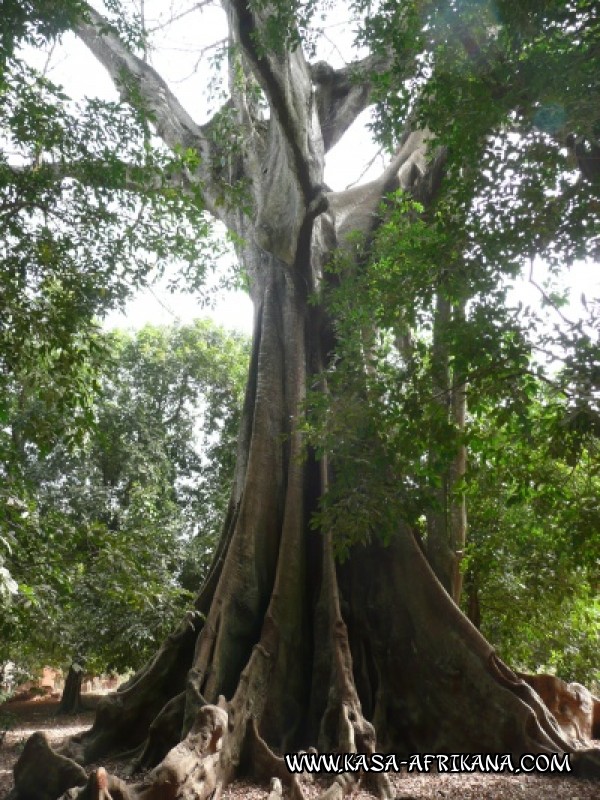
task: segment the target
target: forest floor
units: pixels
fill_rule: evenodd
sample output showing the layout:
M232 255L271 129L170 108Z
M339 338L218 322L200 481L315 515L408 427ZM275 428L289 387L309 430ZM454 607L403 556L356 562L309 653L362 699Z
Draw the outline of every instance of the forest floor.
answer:
M600 796L600 783L576 779L535 775L473 774L409 774L391 775L391 780L397 800L598 800ZM56 717L57 700L44 699L35 701L12 702L0 707L0 738L5 729L6 734L0 744L0 798L4 798L13 786L12 769L28 737L37 730L44 731L52 745L58 745L66 738L90 726L94 715L93 710L66 717ZM266 800L269 790L265 787L238 780L223 793L223 800ZM326 784L318 780L313 783L303 781L307 797L314 799ZM372 796L362 789L352 795L353 800L372 800ZM109 771L119 773L119 765L108 761L105 765ZM95 703L98 698L88 695L88 702Z

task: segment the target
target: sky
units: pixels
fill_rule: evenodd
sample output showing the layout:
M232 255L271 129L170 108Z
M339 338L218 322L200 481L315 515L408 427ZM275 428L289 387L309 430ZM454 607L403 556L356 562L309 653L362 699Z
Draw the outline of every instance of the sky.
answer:
M206 68L206 63L218 52L211 46L225 35L225 19L221 9L209 4L193 15L183 16L163 33L157 32L162 45L149 53L149 61L167 81L182 103L198 122L205 122L223 99L218 93L210 89L211 75L219 74ZM184 323L207 314L220 325L249 333L252 327L252 307L249 298L241 291L222 294L212 308L202 307L197 297L184 293L173 294L166 288L175 265L168 269L164 279L151 287L139 291L121 311L109 314L103 322L106 327L138 328L147 323L159 324ZM117 97L113 84L104 69L73 34L68 33L50 54L48 76L57 83L62 83L72 98L97 97L113 101ZM370 115L366 111L327 156L325 180L334 191L357 182L367 181L380 172L385 162L365 129ZM581 293L589 298L600 293L600 271L595 263L576 264L561 277L561 285L570 287L571 300L564 310L564 315L576 320L584 316ZM325 35L318 56L338 67L348 57L351 35L339 13L334 11L326 23ZM161 25L172 10L183 9L184 3L166 3L162 0L146 0L145 5L149 28ZM520 300L525 304L539 305L541 297L539 290L532 286L526 277L516 283L512 296L515 303ZM542 261L534 264L534 277L538 284L543 284L546 271ZM30 54L37 66L43 68L48 58L48 51Z

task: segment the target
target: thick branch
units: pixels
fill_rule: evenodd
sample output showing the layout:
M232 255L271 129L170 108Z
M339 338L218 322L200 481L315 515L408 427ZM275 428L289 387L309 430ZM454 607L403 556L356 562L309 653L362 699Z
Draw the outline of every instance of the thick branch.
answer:
M177 189L184 194L194 197L194 178L188 170L182 168L172 172L165 171L149 175L142 167L124 161L95 159L86 158L74 161L43 162L35 165L11 165L7 168L13 175L16 182L21 176L34 175L49 178L58 182L67 179L72 179L90 187L117 189L142 194L161 192L170 189ZM7 207L0 206L0 213L9 210L18 210L27 203L19 201L14 206Z
M125 45L103 17L91 7L87 7L84 18L76 25L76 32L96 57L108 71L123 100L135 106L139 106L141 102L146 110L150 112L159 135L170 147L205 147L202 129L191 117L178 101L165 82L151 66L129 51Z
M261 32L267 29L266 20L269 9L252 10L245 0L232 0L227 3L236 41L240 44L254 72L256 78L265 93L277 124L278 132L288 148L287 166L294 172L306 205L310 204L320 192L322 177L323 152L320 147L320 137L316 135L317 121L314 112L310 71L301 49L297 47L290 51L285 45L277 50L265 48L261 42Z
M211 152L209 135L210 125L200 126L191 117L157 72L148 64L131 52L121 40L116 32L98 12L86 4L84 17L80 19L75 27L75 31L108 72L124 101L149 113L158 134L170 148L196 149L202 158L198 169L198 179L203 183L203 195L208 208L215 213L218 208L216 200L217 193L210 175L210 156Z
M370 182L342 191L328 194L329 205L338 242L342 246L348 242L352 243L352 235L356 232L369 235L379 220L380 205L386 194L400 188L411 193L422 202L429 202L434 195L439 183L445 152L439 148L430 161L428 157L431 136L427 130L409 132L403 139L390 163L378 178Z
M360 61L351 64L341 69L336 70L322 60L310 66L311 79L316 88L316 104L323 138L324 146L326 152L334 146L356 119L372 102L372 76L376 73L389 69L392 63L391 53L389 56L370 55Z

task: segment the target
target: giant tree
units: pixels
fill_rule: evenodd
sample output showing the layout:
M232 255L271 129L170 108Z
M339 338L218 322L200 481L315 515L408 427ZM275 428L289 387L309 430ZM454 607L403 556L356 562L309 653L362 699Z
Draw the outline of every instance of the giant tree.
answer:
M234 483L224 528L209 575L198 593L194 611L138 674L99 709L93 728L63 751L84 763L97 760L110 750L137 748L137 764L158 765L143 784L128 786L99 769L83 792L129 796L189 792L204 798L246 766L290 780L297 797L301 786L286 773L276 753L313 744L321 750L372 752L377 746L401 751L556 752L572 749L537 695L511 671L453 603L436 578L409 525L400 520L388 546L370 535L351 548L343 568L336 566L331 531L311 529L311 517L335 476L325 455L304 448L302 426L307 388L316 385L327 396L326 368L336 334L320 302L329 263L337 251L344 252L350 269L360 270L386 194L399 188L420 202L425 223L450 184L456 198L439 207L458 223L495 176L489 165L495 136L514 127L534 154L545 148L553 157L538 182L535 157L523 156L525 196L539 214L512 226L507 243L495 250L496 259L511 258L527 229L533 249L586 230L577 202L595 183L593 128L579 81L582 45L594 53L593 8L585 4L498 2L496 11L479 3L353 3L361 42L370 54L339 68L309 58L310 26L314 3L223 1L228 27L228 98L207 123L199 124L149 62L136 36L125 38L96 10L83 4L75 31L110 74L124 102L144 112L155 135L184 159L183 169L137 186L139 192L187 191L233 233L237 255L247 276L254 307L253 345L238 444ZM326 156L364 109L377 100L381 111L380 132L391 147L390 163L374 181L342 192L328 192L323 175ZM527 139L545 106L548 67L560 66L560 82L568 88L560 122ZM45 784L28 770L45 747L38 736L27 745L18 771L24 786ZM582 180L561 180L568 134L584 174ZM53 760L61 789L86 779L75 763ZM448 240L447 273L461 266L460 235ZM462 241L463 251L480 252L468 267L485 266L489 255L478 241ZM582 751L572 758L580 770L598 770L598 754ZM353 785L356 775L338 776L327 796L339 796ZM493 202L480 212L481 230L492 220ZM380 775L372 784L382 797L390 790ZM508 217L518 207L509 198Z

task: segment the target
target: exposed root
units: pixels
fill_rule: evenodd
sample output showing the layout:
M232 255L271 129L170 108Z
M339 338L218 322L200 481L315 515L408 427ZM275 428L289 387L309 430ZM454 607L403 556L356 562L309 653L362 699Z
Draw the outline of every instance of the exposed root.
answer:
M270 792L268 796L268 800L281 800L283 791L281 780L278 778L272 778L271 783Z
M188 671L192 663L196 638L203 625L203 614L195 612L187 614L176 630L165 640L152 660L118 692L108 695L98 706L93 727L88 731L72 738L62 750L64 754L82 763L96 762L110 753L122 753L144 745L151 724L171 698L184 691Z
M30 737L14 770L16 797L26 800L56 800L60 795L66 800L172 800L176 798L208 800L222 783L219 763L222 741L227 732L228 714L221 706L206 705L199 712L195 723L186 738L169 751L161 763L145 776L141 782L130 785L100 768L87 777L83 769L73 761L53 751L42 733L37 733Z
M117 777L108 774L104 768L100 767L99 769L91 773L86 785L83 790L71 789L62 796L59 800L133 800L129 788L126 783Z
M348 773L344 773L337 776L333 782L318 798L318 800L342 800L342 798L351 794L357 787L358 783L355 775Z
M32 800L55 800L70 788L84 785L88 779L84 770L72 760L56 753L52 750L44 733L36 732L27 741L23 751L14 768L15 793L17 797Z
M140 755L134 761L131 770L131 774L146 768L155 766L165 757L170 750L178 744L181 739L184 717L186 694L182 692L168 702L150 726L147 740Z
M283 758L279 757L272 751L258 732L256 722L253 718L248 727L247 741L247 755L251 773L256 779L270 779L286 786L290 789L290 799L295 800L305 800L303 791L299 783L298 776L288 771Z
M573 743L565 739L555 719L536 693L494 654L491 654L488 664L489 671L500 684L510 689L513 694L523 701L523 721L524 727L534 730L536 737L536 746L538 750L543 749L547 752L556 751L567 751L571 749ZM533 725L529 718L534 717L538 725Z
M571 763L573 774L580 778L593 779L600 780L600 749L591 749L582 749L577 751L571 755Z
M132 796L141 800L173 800L177 797L193 797L199 800L207 800L212 794L220 783L219 764L219 752L223 738L227 733L228 717L226 711L218 706L208 705L202 708L198 714L196 722L185 739L170 751L162 762L146 776L142 782L131 787Z
M533 674L517 672L518 677L529 685L537 693L556 720L563 734L576 745L585 746L593 737L595 699L589 690L581 684L575 682L567 683L555 675L545 674Z
M330 533L324 537L323 565L324 569L322 602L327 609L330 622L330 638L333 642L333 652L328 703L323 717L322 732L327 735L326 729L328 722L337 718L335 740L339 752L365 754L369 756L375 752L377 743L375 727L364 717L355 682L347 627L342 616L337 575L333 554L333 544ZM332 785L319 800L342 797L355 789L364 776L359 772L338 776ZM380 800L389 800L393 795L388 777L383 773L367 773L368 786ZM326 492L328 484L328 464L325 458L321 466L322 490Z
M378 773L370 772L365 774L364 785L380 800L391 800L394 796L392 787L388 776L384 773Z

